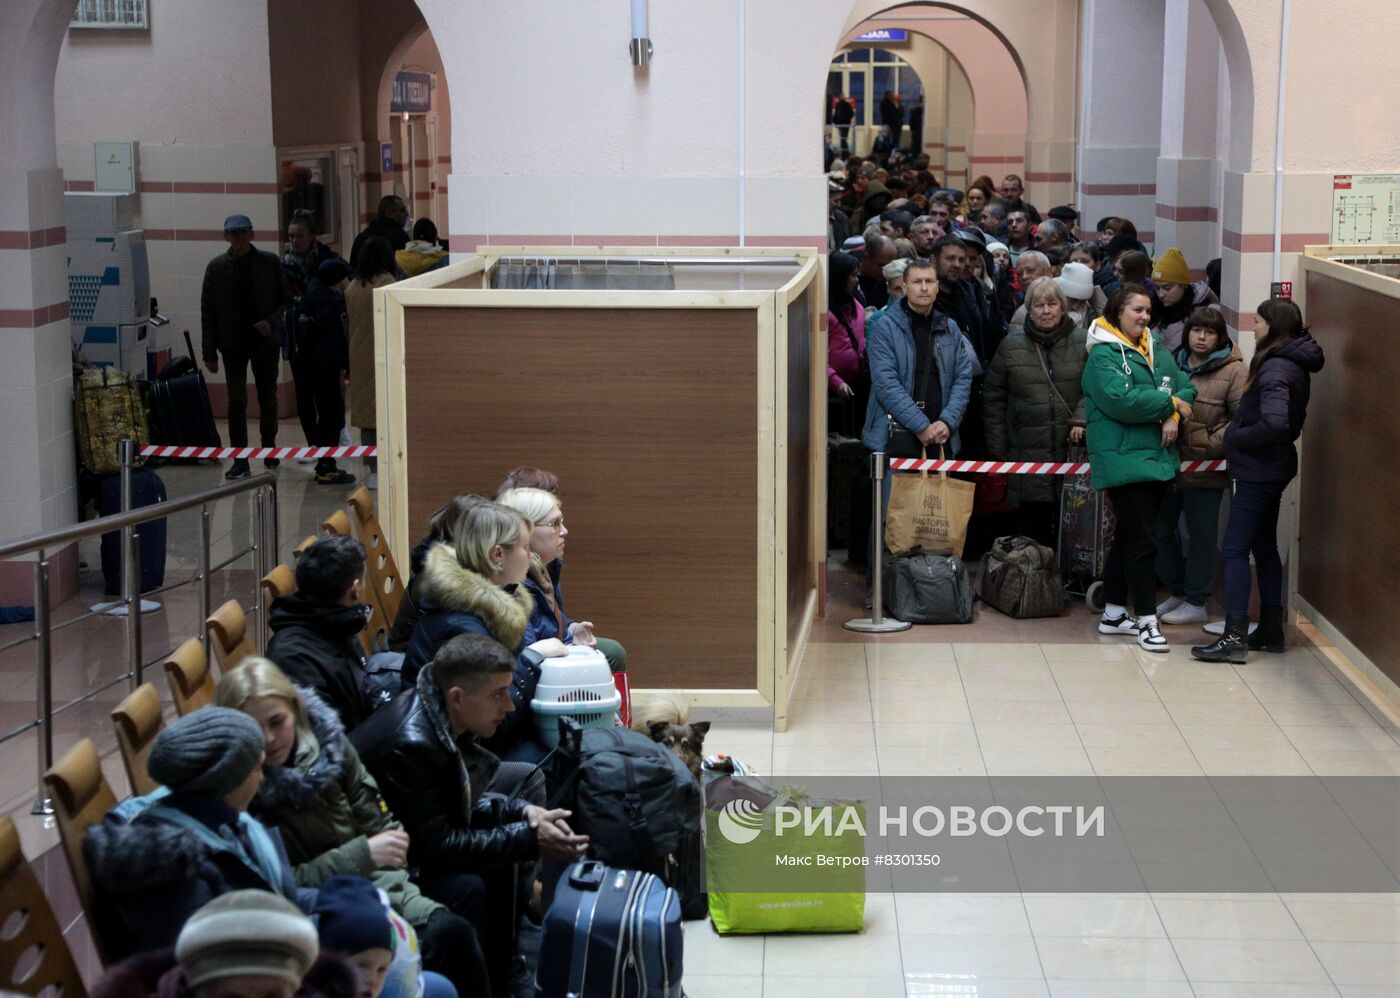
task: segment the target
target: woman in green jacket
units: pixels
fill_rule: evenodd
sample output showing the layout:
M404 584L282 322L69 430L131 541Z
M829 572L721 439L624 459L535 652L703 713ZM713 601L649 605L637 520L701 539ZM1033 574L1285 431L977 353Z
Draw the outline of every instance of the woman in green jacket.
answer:
M1061 462L1067 458L1070 445L1082 443L1084 435L1084 411L1081 379L1086 360L1086 331L1068 315L1066 297L1054 278L1038 278L1028 285L1025 300L1027 315L1023 328L1014 328L997 350L984 381L982 396L985 437L989 456L999 461ZM1060 478L1040 475L1008 475L1008 501L1018 509L1018 531L1054 549L1058 536Z
M1117 520L1114 538L1106 558L1104 585L1106 607L1098 629L1103 634L1135 634L1140 648L1165 653L1170 649L1156 618L1155 527L1163 499L1179 468L1177 441L1180 423L1190 418L1195 389L1166 349L1156 343L1149 330L1152 304L1146 288L1128 282L1110 295L1103 315L1092 324L1087 337L1088 356L1082 378L1093 487L1108 494Z
M265 747L264 779L249 811L281 834L299 886L318 887L334 874L366 876L387 896L391 907L415 928L421 941L424 968L446 975L462 995L483 993L490 980L476 931L468 920L423 894L411 880L406 866L409 839L383 800L377 787L346 735L337 713L312 690L298 688L268 659L253 656L223 676L216 689L215 704L248 713L263 727Z

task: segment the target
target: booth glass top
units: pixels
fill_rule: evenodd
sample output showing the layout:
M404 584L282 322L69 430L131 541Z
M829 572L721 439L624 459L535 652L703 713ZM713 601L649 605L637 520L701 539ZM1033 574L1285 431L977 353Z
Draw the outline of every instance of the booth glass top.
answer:
M784 258L700 257L585 257L581 258L515 256L501 258L492 269L489 284L494 289L534 289L640 291L661 290L692 291L776 291L798 275L801 265L799 261Z

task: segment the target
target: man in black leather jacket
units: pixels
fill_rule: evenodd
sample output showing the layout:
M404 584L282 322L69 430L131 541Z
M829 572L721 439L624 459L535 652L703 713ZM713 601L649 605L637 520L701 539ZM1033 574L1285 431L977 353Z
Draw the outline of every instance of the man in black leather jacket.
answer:
M474 922L493 977L493 993L504 995L517 917L515 864L543 857L569 862L581 857L589 844L586 836L575 835L567 824L568 811L544 809L521 798L496 757L478 743L491 735L514 707L510 695L516 657L492 638L464 633L449 640L419 673L414 687L402 693L352 732L352 741L387 802L410 836L409 863L415 881L425 893Z

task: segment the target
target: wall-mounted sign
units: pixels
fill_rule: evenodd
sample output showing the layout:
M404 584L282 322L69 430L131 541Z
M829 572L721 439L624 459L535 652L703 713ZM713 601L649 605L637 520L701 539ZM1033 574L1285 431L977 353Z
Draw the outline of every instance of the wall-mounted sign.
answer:
M431 97L432 81L429 74L401 71L396 74L391 99L390 111L394 113L404 112L415 113L427 113L431 108Z
M1400 243L1400 175L1392 174L1372 175L1334 175L1331 236L1331 243L1341 245L1388 245Z
M394 170L393 151L393 146L392 142L383 142L381 145L381 170L384 175L392 174Z
M853 41L860 42L884 43L895 42L908 42L908 31L904 29L874 29L859 36Z

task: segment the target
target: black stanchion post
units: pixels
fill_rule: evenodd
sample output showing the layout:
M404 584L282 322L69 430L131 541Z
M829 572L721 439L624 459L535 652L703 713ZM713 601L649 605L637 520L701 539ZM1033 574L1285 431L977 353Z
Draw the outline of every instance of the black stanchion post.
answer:
M846 629L867 633L891 633L909 629L912 624L891 618L885 618L883 604L883 586L884 514L883 493L885 466L885 453L874 452L871 461L872 495L872 522L874 534L871 554L872 586L872 612L870 617L849 620L842 625Z

